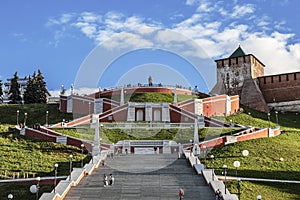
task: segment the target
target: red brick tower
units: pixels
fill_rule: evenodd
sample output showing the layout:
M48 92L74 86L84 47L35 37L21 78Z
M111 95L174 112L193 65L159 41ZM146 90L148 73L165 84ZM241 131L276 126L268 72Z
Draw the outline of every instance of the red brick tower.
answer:
M245 54L241 47L240 46L227 58L216 60L215 61L217 65L217 82L216 84L210 93L215 94L240 95L240 103L253 108L263 111L267 112L268 108L263 96L259 88L257 77L264 76L264 69L265 65L252 54Z

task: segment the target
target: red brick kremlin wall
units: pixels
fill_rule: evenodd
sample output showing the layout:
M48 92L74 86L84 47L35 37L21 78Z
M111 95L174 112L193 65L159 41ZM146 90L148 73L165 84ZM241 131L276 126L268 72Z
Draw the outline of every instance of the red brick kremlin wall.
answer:
M281 74L269 76L260 77L258 78L259 82L259 86L262 92L266 102L269 103L283 102L290 101L300 100L300 72L294 72L296 73L291 73Z

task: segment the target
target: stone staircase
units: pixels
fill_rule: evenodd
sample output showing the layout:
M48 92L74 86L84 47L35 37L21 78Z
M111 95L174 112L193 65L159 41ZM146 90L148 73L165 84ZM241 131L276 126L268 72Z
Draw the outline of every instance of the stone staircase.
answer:
M178 191L181 186L185 192L185 199L190 200L194 199L201 200L213 200L214 196L211 188L206 184L201 176L196 175L194 169L190 167L186 159L177 159L177 154L159 154L135 155L129 155L115 156L114 159L107 158L105 165L98 169L92 174L84 178L79 185L71 189L65 199L68 200L87 200L96 199L115 200L120 199L124 200L129 199L140 199L159 200L178 199ZM102 179L104 174L109 175L111 172L115 178L115 185L104 187Z

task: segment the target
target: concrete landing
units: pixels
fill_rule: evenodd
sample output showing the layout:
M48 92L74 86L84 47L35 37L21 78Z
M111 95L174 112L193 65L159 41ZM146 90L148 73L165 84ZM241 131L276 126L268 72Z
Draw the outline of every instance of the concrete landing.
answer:
M172 154L153 154L151 155L127 155L116 157L112 161L109 157L106 161L105 165L98 169L91 175L84 178L78 186L72 188L64 200L89 200L96 199L115 200L120 199L124 200L129 199L170 200L178 199L178 193L180 186L185 190L185 199L190 200L194 199L201 200L213 200L214 196L212 190L206 184L201 176L196 175L195 171L190 167L186 159L178 159L176 154L170 155ZM111 173L115 176L115 184L112 186L103 187L103 183L102 179L104 173L108 175Z

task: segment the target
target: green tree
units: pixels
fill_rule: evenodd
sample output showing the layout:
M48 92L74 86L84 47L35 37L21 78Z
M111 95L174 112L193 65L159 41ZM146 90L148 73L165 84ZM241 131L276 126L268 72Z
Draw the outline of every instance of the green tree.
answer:
M17 72L15 72L14 77L10 80L11 84L10 89L8 94L9 96L10 103L15 104L21 103L22 97L21 99L20 93L18 81L19 79Z
M46 83L44 80L44 78L40 70L38 70L38 74L36 76L36 72L34 72L32 78L30 78L28 82L26 91L24 95L24 100L26 104L35 103L46 103L47 99L47 96L50 96L50 92L49 94L47 87L46 89Z
M2 85L2 80L0 80L0 98L3 94L3 92L2 88L3 84Z
M29 75L29 77L26 90L24 93L24 103L27 104L35 103L35 94L33 86L33 80ZM35 74L34 75L35 77Z
M46 103L47 101L47 96L50 96L50 94L46 86L46 81L45 83L44 78L40 70L38 70L38 74L37 75L34 83L36 92L36 103Z

